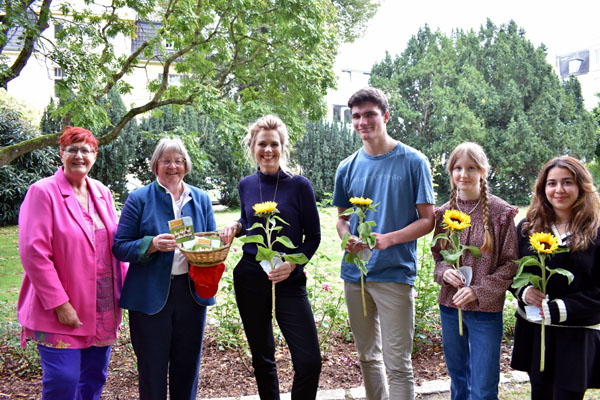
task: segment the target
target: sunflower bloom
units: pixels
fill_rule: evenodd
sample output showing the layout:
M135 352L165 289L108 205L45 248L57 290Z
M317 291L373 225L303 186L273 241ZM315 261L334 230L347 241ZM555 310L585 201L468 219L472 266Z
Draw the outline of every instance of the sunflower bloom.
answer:
M530 243L535 251L539 253L552 254L558 247L558 238L552 234L548 233L539 232L531 235L530 238Z
M369 198L357 197L352 197L351 199L350 197L350 201L353 205L362 206L367 206L371 205L373 200Z
M443 225L445 229L449 229L453 231L457 231L459 232L471 226L470 224L471 220L470 216L464 213L454 209L449 209L445 211L443 218Z
M258 203L252 206L257 216L263 216L269 214L271 214L277 211L277 203L273 201L266 201L268 202Z

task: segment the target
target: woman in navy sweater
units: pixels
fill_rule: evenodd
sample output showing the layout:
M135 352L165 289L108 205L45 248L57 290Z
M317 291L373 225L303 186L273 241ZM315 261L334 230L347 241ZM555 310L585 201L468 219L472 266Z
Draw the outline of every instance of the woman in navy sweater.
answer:
M276 283L276 319L289 347L295 372L291 395L292 399L308 400L316 398L321 365L321 359L315 322L307 296L304 266L285 262L267 274L256 260L257 247L253 242L243 245L243 256L233 272L235 292L238 307L252 354L252 361L260 399L279 399L279 387L275 359L275 348L272 323L272 284ZM264 234L262 229L246 230L256 222L264 223L264 218L255 217L252 205L272 200L277 203L278 216L288 223L276 234L286 236L297 246L292 253L303 253L309 260L318 248L321 238L319 217L313 189L309 181L303 177L284 170L288 152L288 137L286 125L276 116L267 115L261 118L251 126L245 140L250 158L258 164L258 173L246 177L238 184L241 206L241 218L221 230L221 238L226 243L230 243L234 236ZM277 242L273 249L280 252L291 252Z

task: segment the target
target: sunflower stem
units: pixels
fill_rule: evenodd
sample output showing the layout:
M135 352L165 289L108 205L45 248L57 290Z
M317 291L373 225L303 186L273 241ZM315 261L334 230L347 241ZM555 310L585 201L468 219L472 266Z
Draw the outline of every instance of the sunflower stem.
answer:
M540 366L540 372L544 372L545 362L545 320L546 316L544 314L542 317L541 331ZM545 256L540 254L542 273L542 292L546 297L546 290L547 282L546 275Z
M456 307L458 308L459 326L459 335L462 336L463 336L463 330L462 315L462 311L460 307ZM460 275L460 257L459 257L456 262L455 268L459 273ZM455 248L455 250L459 250L455 247L457 245L453 243L453 245Z
M361 283L361 292L363 308L364 317L367 317L366 304L364 292L364 276L362 270L360 271Z
M272 286L272 310L273 326L277 325L276 324L275 304L275 283L273 283Z

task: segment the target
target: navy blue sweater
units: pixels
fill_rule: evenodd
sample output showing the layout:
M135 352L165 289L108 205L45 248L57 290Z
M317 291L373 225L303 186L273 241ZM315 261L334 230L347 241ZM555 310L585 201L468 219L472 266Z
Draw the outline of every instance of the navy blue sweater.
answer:
M240 235L249 235L262 234L266 241L266 237L263 229L246 230L256 222L264 223L266 219L256 217L252 206L257 203L269 201L274 201L278 203L279 216L290 225L286 225L278 222L284 228L278 232L278 236L286 236L298 247L294 249L289 249L279 243L274 244L274 250L290 254L295 253L302 253L309 259L313 256L319 245L321 237L319 216L313 189L309 181L300 175L289 176L280 170L278 174L269 175L258 172L241 180L238 187L241 205L241 216L240 221L242 228ZM243 246L244 253L255 256L257 252L256 244L248 243ZM302 265L296 269L302 270ZM278 190L275 195L276 185ZM260 194L262 190L262 201Z

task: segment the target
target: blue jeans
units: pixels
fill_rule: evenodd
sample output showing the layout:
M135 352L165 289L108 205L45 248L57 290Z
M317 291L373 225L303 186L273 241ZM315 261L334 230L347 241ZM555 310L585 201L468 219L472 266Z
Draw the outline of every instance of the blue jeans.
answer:
M110 357L111 346L99 347L93 346L83 349L59 349L38 345L38 350L40 355L43 372L42 383L42 400L81 400L99 400L107 377L107 373Z
M451 379L451 400L497 400L500 368L500 353L503 334L503 319L502 312L488 312L462 311L463 329L463 336L459 335L458 310L440 305L444 354Z

